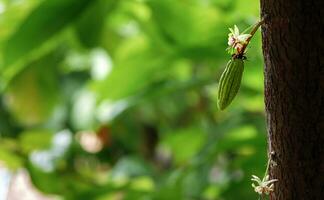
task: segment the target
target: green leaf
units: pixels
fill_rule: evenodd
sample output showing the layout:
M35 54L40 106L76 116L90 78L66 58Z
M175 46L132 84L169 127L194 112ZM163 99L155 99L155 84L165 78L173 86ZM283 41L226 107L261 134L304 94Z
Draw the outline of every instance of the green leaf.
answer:
M25 126L29 126L38 125L45 122L52 114L57 103L59 99L58 80L56 71L54 67L57 62L56 57L52 55L48 55L37 61L32 63L13 79L6 91L4 95L6 99L5 103L7 107L10 112L18 122L20 124Z
M161 142L161 148L166 148L166 150L170 150L177 164L182 164L188 162L195 155L196 155L199 150L202 146L206 138L204 137L206 136L203 131L199 128L195 127L189 127L191 128L177 130L173 132L171 132L165 135Z
M5 166L11 169L17 169L23 166L23 159L17 155L5 149L0 148L0 162L4 162Z
M5 67L15 63L19 60L34 52L38 48L45 42L56 34L69 24L79 17L79 15L92 3L96 0L88 1L90 0L47 0L42 3L35 9L31 13L22 23L18 29L11 36L7 42L4 51L4 55Z
M152 17L155 22L158 29L161 34L169 43L188 48L192 50L197 47L202 49L209 54L208 48L210 49L216 45L222 45L223 38L226 37L225 29L221 26L220 19L220 14L217 10L206 7L202 9L195 3L191 4L183 1L166 0L162 1L158 0L152 0L147 2L152 11ZM198 51L195 53L199 53L199 49Z
M143 36L139 36L128 40L121 44L116 55L114 66L111 72L106 79L94 82L92 86L96 92L100 95L99 98L102 99L116 100L131 96L141 91L154 81L164 76L170 61L172 60L170 53L163 53L158 49L153 49L147 38Z
M40 190L43 192L48 193L62 193L63 190L64 192L64 187L66 183L67 182L62 182L63 177L58 174L55 172L48 172L50 173L44 172L36 167L30 163L29 162L27 166L28 171L30 174L32 183Z
M105 17L118 1L100 0L95 3L95 4L91 5L78 21L77 20L76 27L76 31L79 38L83 45L89 48L90 48L94 47L98 45L100 41L105 22Z
M3 164L10 169L17 169L23 166L24 164L24 158L19 155L15 153L19 147L18 146L16 141L12 139L5 139L1 138L0 143L0 165Z
M19 140L20 138L20 143L21 147L24 152L28 153L34 150L39 150L46 149L50 148L53 134L51 132L44 130L30 130L22 133L21 134Z
M111 174L113 179L118 179L122 178L126 179L134 177L141 176L150 175L151 173L151 169L147 162L141 158L134 156L128 156L130 157L125 157L121 159L115 164L114 169L113 169Z

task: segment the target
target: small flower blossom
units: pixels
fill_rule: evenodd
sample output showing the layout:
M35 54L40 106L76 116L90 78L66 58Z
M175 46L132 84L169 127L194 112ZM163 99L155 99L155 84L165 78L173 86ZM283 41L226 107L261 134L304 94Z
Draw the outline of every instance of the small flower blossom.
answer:
M269 175L268 175L262 180L258 177L254 175L252 175L252 179L251 180L256 182L258 185L256 186L253 182L252 185L253 189L254 187L255 192L256 192L261 195L265 194L267 195L274 190L274 182L278 181L278 179L273 179L269 180Z
M234 49L239 53L241 53L242 49L245 44L247 44L248 40L251 36L251 34L240 34L239 31L238 27L235 25L234 24L234 29L230 28L229 27L230 33L228 35L228 41L229 49Z

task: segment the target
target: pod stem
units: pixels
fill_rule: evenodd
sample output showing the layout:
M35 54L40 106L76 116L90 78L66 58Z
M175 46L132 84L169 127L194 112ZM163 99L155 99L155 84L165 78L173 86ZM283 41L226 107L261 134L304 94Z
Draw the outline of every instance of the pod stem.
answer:
M243 56L244 53L250 41L260 26L264 23L264 19L260 21L255 24L252 29L250 33L251 36L247 39L245 45L244 45L239 53L239 55Z
M265 181L266 177L269 173L269 169L271 161L271 157L269 155L266 168L264 176L262 180L263 181Z

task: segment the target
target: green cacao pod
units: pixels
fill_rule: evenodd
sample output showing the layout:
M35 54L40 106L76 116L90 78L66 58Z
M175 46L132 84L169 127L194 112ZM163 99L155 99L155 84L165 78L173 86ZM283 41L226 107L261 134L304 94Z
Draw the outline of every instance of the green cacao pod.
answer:
M220 110L224 110L232 101L236 95L240 87L243 72L244 68L244 63L243 59L237 58L232 58L227 64L225 69L221 76L219 83L218 95L218 99L217 103Z

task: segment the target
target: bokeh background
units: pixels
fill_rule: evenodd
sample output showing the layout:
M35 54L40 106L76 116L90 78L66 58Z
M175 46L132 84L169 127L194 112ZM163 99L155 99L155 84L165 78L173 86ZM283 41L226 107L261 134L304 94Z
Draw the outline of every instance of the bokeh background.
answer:
M226 53L228 28L236 24L242 30L255 23L259 18L259 2L255 0L0 0L0 199L17 200L65 199L70 200L216 200L258 199L249 181L252 174L262 176L266 161L266 145L263 94L263 67L260 32L256 34L249 46L242 85L238 95L230 107L224 111L218 111L216 103L218 80L230 56Z

